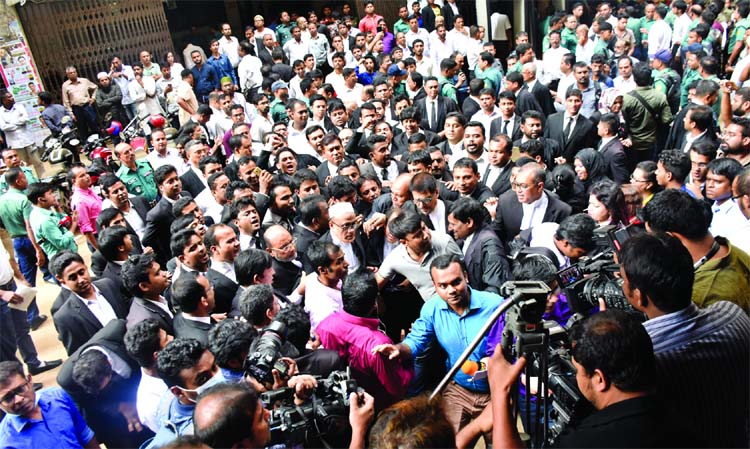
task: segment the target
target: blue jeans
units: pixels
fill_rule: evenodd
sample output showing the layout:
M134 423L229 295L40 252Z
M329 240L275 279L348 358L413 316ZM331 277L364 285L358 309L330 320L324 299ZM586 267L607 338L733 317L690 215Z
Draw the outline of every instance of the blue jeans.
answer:
M37 263L36 252L28 236L19 236L12 239L15 253L19 268L25 279L32 286L36 287ZM39 310L35 298L31 303L27 311L27 320L30 325L34 319L39 316Z

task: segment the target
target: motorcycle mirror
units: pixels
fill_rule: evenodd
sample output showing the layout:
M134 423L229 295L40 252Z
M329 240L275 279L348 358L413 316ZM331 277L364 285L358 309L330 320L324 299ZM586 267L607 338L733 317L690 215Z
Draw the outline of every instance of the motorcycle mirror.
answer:
M61 124L64 125L65 125L71 122L72 120L70 116L66 115L61 120Z
M80 143L81 142L77 139L72 139L69 141L69 145L75 147L79 145Z
M98 140L99 138L98 134L92 134L87 138L87 142L90 143L92 143Z

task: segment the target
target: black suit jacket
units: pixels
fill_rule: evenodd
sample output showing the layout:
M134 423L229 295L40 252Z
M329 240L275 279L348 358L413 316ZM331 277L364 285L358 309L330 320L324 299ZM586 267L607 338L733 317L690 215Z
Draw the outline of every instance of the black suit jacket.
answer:
M463 100L461 111L463 115L469 118L473 116L477 112L481 109L481 105L475 100L470 96Z
M392 157L399 154L404 155L408 153L408 139L407 134L403 132L394 137L392 143ZM423 129L423 132L425 135L428 147L437 144L440 140L440 139L435 132L429 130Z
M503 249L503 244L488 224L483 224L474 234L464 257L470 284L474 289L490 291L496 293L500 293L500 286L506 281L512 279L512 274Z
M263 65L273 65L273 61L272 59L271 52L264 46L262 44L257 47L258 54L257 56L261 61Z
M175 218L172 212L172 204L163 196L153 208L148 212L146 222L146 228L143 240L143 245L152 247L156 255L157 260L162 266L166 266L167 261L172 257L169 245L171 238L170 227ZM181 192L180 196L189 196L188 192Z
M238 284L229 278L215 270L211 268L207 272L207 277L209 281L214 288L215 302L213 313L224 313L230 311L232 302L238 288Z
M556 141L556 140L543 137L539 137L537 140L541 142L544 147L543 161L547 166L548 168L552 167L552 169L555 165L554 159L562 154L561 144ZM522 139L519 139L513 142L514 147L521 147L522 143Z
M71 292L53 315L53 320L60 339L68 355L72 354L92 337L98 330L102 329L102 325L84 303ZM126 318L129 308L129 303L124 299L115 283L108 279L99 279L93 283L115 311L117 318Z
M428 32L432 32L435 28L435 21L436 17L434 12L431 7L428 5L421 10L422 23L422 27L426 29Z
M491 186L487 186L491 189L495 196L499 198L502 194L510 190L510 177L512 169L515 165L514 161L509 161L506 166L502 168L499 176L495 180ZM483 174L482 180L484 183L486 174Z
M366 242L366 238L362 230L358 229L356 233L355 239L352 243L352 247L354 252L360 263L360 268L363 268L369 265L367 259ZM332 242L332 238L329 231L324 234L320 237L319 241L324 242ZM313 271L314 271L316 267L313 267Z
M293 230L293 236L296 240L296 248L303 264L303 269L307 274L315 270L311 265L306 253L310 245L321 237L321 235L310 230L298 223Z
M136 447L154 434L144 426L144 431L137 433L128 431L128 425L118 408L121 402L136 402L137 389L141 378L140 366L128 355L123 341L126 330L125 320L112 320L104 327L92 335L90 340L77 349L63 364L57 376L57 383L75 400L87 423L95 433L99 442L104 443L109 447ZM108 387L98 395L89 394L73 380L73 368L75 363L87 349L95 346L102 348L110 354L113 354L125 361L131 372L129 378L124 378L119 375L114 375Z
M297 287L299 285L303 269L290 261L288 262L281 262L274 258L272 264L275 272L272 285L275 290L279 290L283 295L287 296L293 292Z
M627 165L627 159L624 148L619 139L615 138L599 148L599 152L603 157L608 168L608 176L618 184L623 184L628 183L630 174Z
M525 112L530 110L534 110L542 112L542 108L534 95L527 90L521 89L516 95L516 113L521 115Z
M192 320L186 319L182 313L177 313L173 321L173 325L175 334L175 338L192 338L201 342L204 346L208 346L208 333L214 323L208 324Z
M326 180L330 175L332 178L327 161L320 164L315 171L317 175L318 179L319 186L323 187L327 185Z
M368 162L360 167L361 176L366 174L374 176L380 177L378 172L383 170L375 167L372 162ZM399 174L407 172L407 165L404 161L394 160ZM385 189L385 191L389 191L391 189Z
M182 181L183 190L189 192L193 198L197 197L206 187L195 172L191 169L189 169L180 177L181 183Z
M451 8L446 1L444 5L441 9L441 13L444 18L445 16L445 22L446 30L449 31L453 29L454 23L455 15L452 8ZM463 13L459 7L459 13Z
M452 99L441 96L437 96L437 117L435 122L432 127L429 123L429 112L427 108L427 99L423 98L415 102L414 105L421 113L422 119L421 124L421 128L426 131L428 130L437 133L443 131L447 114L453 112L457 112L458 110L457 104Z
M139 216L145 223L147 216L150 207L148 203L143 197L139 196L134 196L130 198L131 205L136 211Z
M512 142L521 139L523 135L520 129L521 120L522 120L521 116L516 114L513 119L513 124L512 129L508 129L508 134ZM502 133L503 127L503 121L504 121L502 117L499 117L492 120L489 132L489 137L495 136Z
M719 142L715 136L715 132L713 135L708 131L694 141L692 145L695 145L699 143L708 143L714 146L714 148L718 148ZM683 150L685 146L687 139L687 133L683 138L683 142L677 149Z
M116 263L112 262L108 262L104 269L100 278L104 278L109 279L114 282L121 294L123 298L129 298L130 295L123 286L121 272L122 266Z
M160 327L164 329L169 334L174 336L173 319L166 311L150 302L140 297L134 297L131 304L129 312L127 316L127 327L129 328L146 319L153 319L159 322Z
M523 208L517 197L515 192L511 190L502 195L499 199L496 211L496 218L492 225L493 230L504 244L506 252L508 249L508 244L513 238L519 234L521 224L523 217ZM559 223L571 214L571 207L558 199L549 192L545 192L548 197L548 205L543 217L543 222L554 222Z
M576 155L581 149L593 147L597 136L596 131L592 122L584 116L579 114L569 137L566 138L564 131L564 112L558 112L550 116L545 127L544 133L544 137L551 139L559 143L562 148L562 156L566 159L567 163L572 163Z
M553 114L556 110L554 106L554 101L552 97L548 87L537 80L530 91L539 104L541 108L541 112L546 116ZM529 91L528 87L524 86L525 91Z

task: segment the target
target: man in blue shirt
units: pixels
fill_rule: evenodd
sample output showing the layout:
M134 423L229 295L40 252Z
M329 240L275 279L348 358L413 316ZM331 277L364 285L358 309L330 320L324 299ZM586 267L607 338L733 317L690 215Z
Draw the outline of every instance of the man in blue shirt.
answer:
M0 362L0 408L8 414L0 424L0 439L4 448L36 448L40 447L65 449L70 448L99 448L99 443L79 412L70 396L63 390L59 388L46 389L39 392L38 399L34 390L31 375L25 376L21 364L16 361Z
M196 50L191 53L191 58L195 65L191 70L194 78L194 84L193 88L198 101L203 104L208 104L208 95L214 90L220 90L220 77L213 66L206 64L200 52Z
M468 275L464 264L460 256L453 254L444 254L435 258L431 264L430 272L437 293L423 305L419 318L414 323L411 331L404 341L396 345L388 344L373 347L373 353L379 353L392 359L399 358L407 359L416 357L427 348L434 338L447 353L447 366L453 366L467 346L503 300L498 294L470 289L468 282ZM446 408L446 416L457 432L471 420L480 414L490 399L488 382L484 379L475 380L460 370L443 393L443 402L451 405ZM478 361L486 354L486 337L473 351L468 360Z

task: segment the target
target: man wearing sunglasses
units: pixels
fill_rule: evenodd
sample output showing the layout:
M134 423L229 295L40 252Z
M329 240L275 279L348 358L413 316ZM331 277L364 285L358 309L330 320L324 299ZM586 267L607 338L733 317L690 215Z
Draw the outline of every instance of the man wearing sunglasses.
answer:
M0 423L0 439L5 447L27 447L86 448L99 448L99 443L79 412L71 397L62 388L51 388L40 391L38 395L34 390L31 375L25 375L21 364L17 361L0 361L0 407L7 415Z

